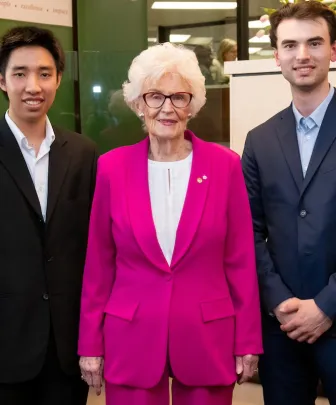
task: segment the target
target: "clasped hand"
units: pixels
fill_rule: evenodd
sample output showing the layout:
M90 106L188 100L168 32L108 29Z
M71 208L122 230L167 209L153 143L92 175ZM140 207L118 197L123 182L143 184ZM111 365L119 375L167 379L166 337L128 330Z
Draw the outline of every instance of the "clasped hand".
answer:
M281 324L281 330L287 333L288 337L299 342L307 342L310 344L314 343L318 338L332 326L332 320L320 310L313 299L303 300L296 298L290 298L279 305L274 311L277 318Z

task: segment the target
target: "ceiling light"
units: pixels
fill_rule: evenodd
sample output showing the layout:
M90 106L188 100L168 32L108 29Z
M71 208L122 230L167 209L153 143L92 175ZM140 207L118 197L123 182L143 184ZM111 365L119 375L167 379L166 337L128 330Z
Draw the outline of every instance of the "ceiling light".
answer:
M102 91L102 90L101 86L97 85L94 85L92 89L93 93L101 93Z
M259 53L260 56L265 56L270 57L274 56L274 51L272 50L261 50Z
M251 29L261 29L266 27L270 24L269 21L267 21L263 22L259 20L255 20L253 21L249 21L248 23L248 27Z
M262 48L258 47L249 47L249 54L254 54L262 50Z
M237 2L209 2L205 1L201 2L179 2L181 1L175 2L169 1L167 2L155 1L152 6L152 9L165 9L178 10L176 9L183 10L217 10L237 9Z
M169 38L169 41L175 43L181 43L185 42L189 39L191 35L185 35L175 34L171 34Z
M206 46L211 44L213 40L213 37L198 37L192 36L188 41L188 45L201 45Z
M260 37L255 36L250 39L249 38L249 43L270 43L270 39L269 35L262 35L264 36Z

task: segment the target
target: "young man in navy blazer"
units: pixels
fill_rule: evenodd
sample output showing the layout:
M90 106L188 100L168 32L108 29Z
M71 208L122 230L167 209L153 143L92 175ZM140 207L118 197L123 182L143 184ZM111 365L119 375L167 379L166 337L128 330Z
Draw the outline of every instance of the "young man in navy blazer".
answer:
M290 106L250 132L247 137L242 161L253 217L259 282L263 308L263 326L264 354L261 358L259 370L264 392L265 405L311 405L315 403L318 381L322 381L325 393L332 405L336 405L336 327L334 322L336 314L336 102L335 90L328 82L329 63L336 60L336 15L325 5L316 0L294 4L290 3L283 6L271 16L271 42L275 50L275 57L285 79L290 83L293 99Z

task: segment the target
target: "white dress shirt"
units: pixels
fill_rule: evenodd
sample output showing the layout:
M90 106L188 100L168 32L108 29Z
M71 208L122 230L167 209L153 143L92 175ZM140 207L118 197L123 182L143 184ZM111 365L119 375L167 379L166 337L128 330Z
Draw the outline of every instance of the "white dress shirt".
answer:
M152 213L158 240L163 253L170 266L175 244L177 227L179 223L184 203L188 186L190 176L192 160L192 153L185 159L180 161L168 162L148 161L149 177L149 185Z
M48 117L46 121L46 136L42 143L37 156L33 147L29 145L26 137L9 116L7 111L5 117L5 118L9 127L17 141L28 168L36 190L37 195L40 203L42 213L44 220L46 220L46 216L48 192L48 180L49 158L49 153L51 145L56 137Z

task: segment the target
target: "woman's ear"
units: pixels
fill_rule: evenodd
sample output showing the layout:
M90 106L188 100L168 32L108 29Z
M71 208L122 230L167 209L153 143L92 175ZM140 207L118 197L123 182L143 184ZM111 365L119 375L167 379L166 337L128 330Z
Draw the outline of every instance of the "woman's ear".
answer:
M138 116L138 117L142 119L144 116L143 107L140 101L138 99L135 103L135 109L136 113Z

